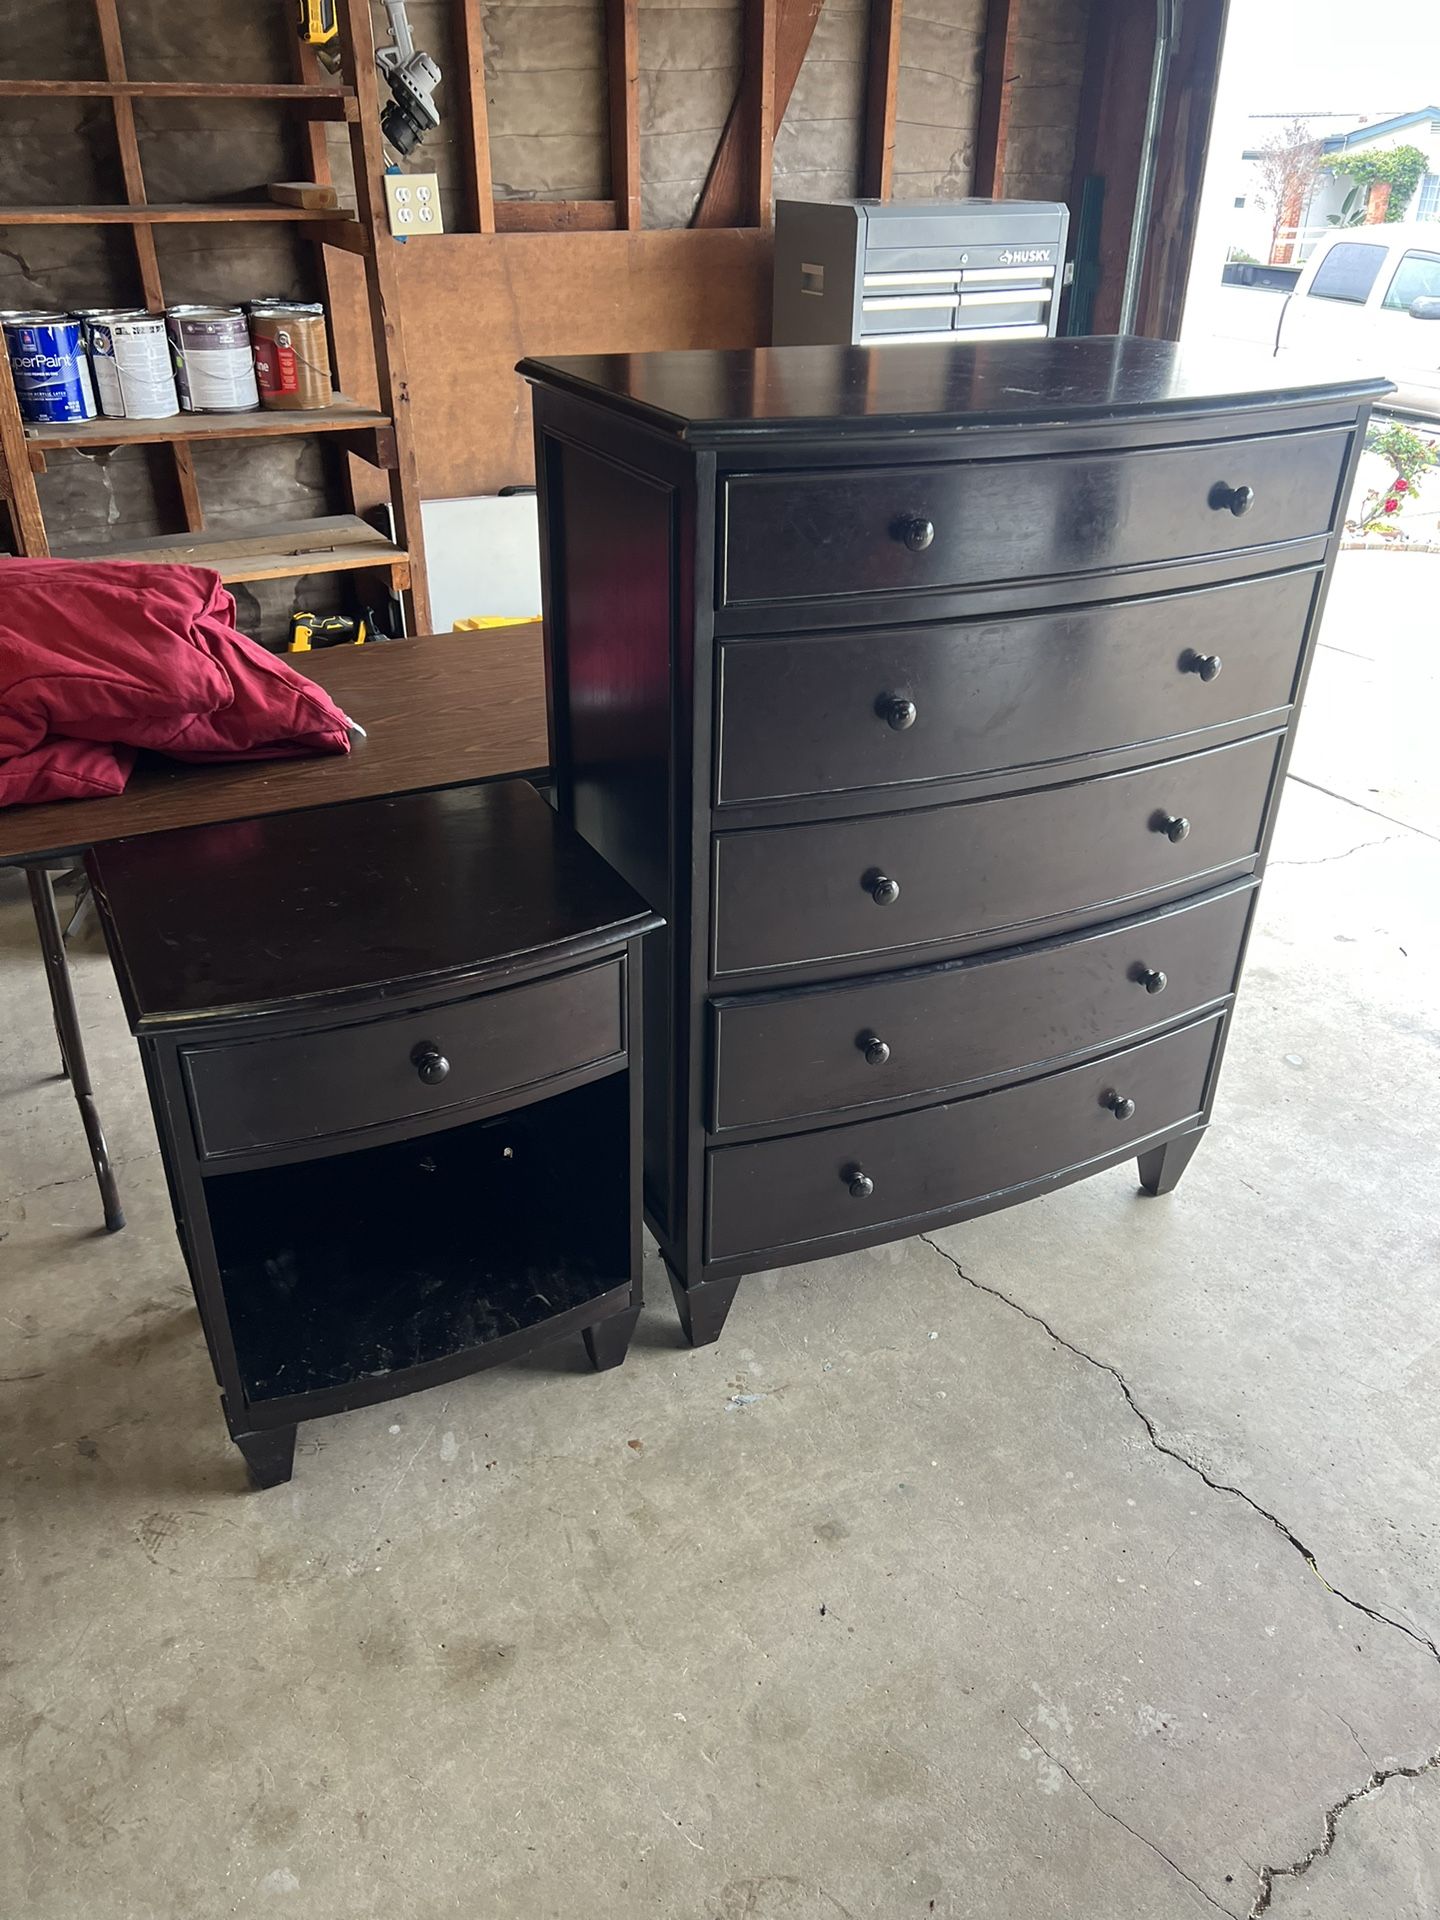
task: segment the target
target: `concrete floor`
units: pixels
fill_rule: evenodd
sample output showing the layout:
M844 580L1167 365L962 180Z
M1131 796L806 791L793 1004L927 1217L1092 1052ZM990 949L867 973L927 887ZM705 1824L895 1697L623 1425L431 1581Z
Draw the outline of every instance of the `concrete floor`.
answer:
M8 1548L2 1563L8 1795L0 1812L0 1913L24 1920L192 1920L291 1913L306 1920L784 1920L1139 1919L1269 1912L1286 1920L1417 1920L1440 1913L1440 1513L1440 1294L1435 1180L1440 809L1432 766L1440 558L1344 555L1212 1133L1174 1197L1141 1199L1128 1169L950 1233L749 1281L718 1349L683 1351L661 1277L626 1368L591 1377L577 1349L305 1430L292 1486L251 1496L223 1426L169 1216L138 1070L104 961L87 939L75 956L101 1096L131 1217L122 1237L103 1235L15 889L0 904L0 1296Z

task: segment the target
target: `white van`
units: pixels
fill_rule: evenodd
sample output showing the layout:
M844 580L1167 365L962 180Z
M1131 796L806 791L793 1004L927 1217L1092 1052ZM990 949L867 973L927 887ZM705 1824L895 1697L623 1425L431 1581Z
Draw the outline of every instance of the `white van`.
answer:
M1385 406L1440 419L1440 223L1383 224L1337 230L1325 238L1305 266L1293 293L1285 301L1277 329L1276 354L1303 353L1308 359L1383 374L1396 382L1398 392Z

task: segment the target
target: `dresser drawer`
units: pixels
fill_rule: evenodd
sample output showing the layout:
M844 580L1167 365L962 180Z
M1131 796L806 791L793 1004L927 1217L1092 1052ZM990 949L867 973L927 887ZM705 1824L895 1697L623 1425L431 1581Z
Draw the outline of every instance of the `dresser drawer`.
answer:
M1269 735L1117 775L999 797L832 822L715 835L713 969L715 976L919 947L1114 907L1152 892L1220 876L1256 856L1282 735Z
M1081 1067L919 1111L752 1144L712 1149L708 1156L707 1258L716 1261L765 1253L850 1233L882 1234L925 1216L988 1200L1078 1168L1177 1127L1202 1112L1220 1017L1216 1016Z
M1020 617L855 633L725 641L719 649L716 796L720 804L937 780L1072 759L1134 744L1161 741L1284 708L1292 700L1318 572L1282 573L1205 590Z
M799 989L714 1004L712 1126L719 1130L804 1118L978 1081L1120 1042L1212 1004L1231 993L1255 883L1248 881L1217 895L1163 909L1121 925L956 963L830 987Z
M613 960L575 972L432 1008L352 1025L244 1042L183 1048L180 1053L198 1149L208 1158L363 1132L371 1128L448 1112L543 1083L621 1054L625 1047L623 961Z
M1350 430L1341 428L1167 448L962 462L944 465L731 476L725 485L720 604L728 606L944 588L1114 569L1250 548L1321 534L1330 528L1350 442Z

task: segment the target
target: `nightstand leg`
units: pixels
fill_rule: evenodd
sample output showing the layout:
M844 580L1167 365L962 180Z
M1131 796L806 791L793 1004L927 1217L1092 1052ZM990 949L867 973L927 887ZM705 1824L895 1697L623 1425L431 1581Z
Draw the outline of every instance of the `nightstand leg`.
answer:
M1142 1188L1151 1195L1165 1195L1175 1188L1204 1136L1205 1129L1199 1128L1175 1138L1138 1156L1139 1175Z
M639 1307L610 1316L594 1325L583 1329L583 1339L592 1367L597 1371L607 1370L623 1363L639 1316Z
M94 1096L51 877L45 868L27 867L26 874L62 1058L62 1070L68 1075L83 1125L101 1199L106 1229L114 1233L124 1227L125 1219Z
M297 1426L282 1427L247 1433L232 1433L232 1438L244 1457L253 1487L260 1489L269 1488L289 1481L292 1475Z
M710 1344L718 1339L739 1286L741 1276L701 1283L687 1288L667 1264L672 1291L686 1341L692 1347Z

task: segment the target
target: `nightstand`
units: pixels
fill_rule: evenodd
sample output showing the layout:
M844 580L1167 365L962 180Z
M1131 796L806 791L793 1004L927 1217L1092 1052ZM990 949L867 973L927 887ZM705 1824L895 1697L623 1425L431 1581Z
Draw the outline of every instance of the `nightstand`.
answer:
M640 1308L640 942L661 920L525 783L518 781L371 801L117 841L90 854L90 871L132 1031L139 1040L176 1217L230 1432L260 1486L289 1479L298 1423L436 1385L579 1332L597 1370L622 1361Z

